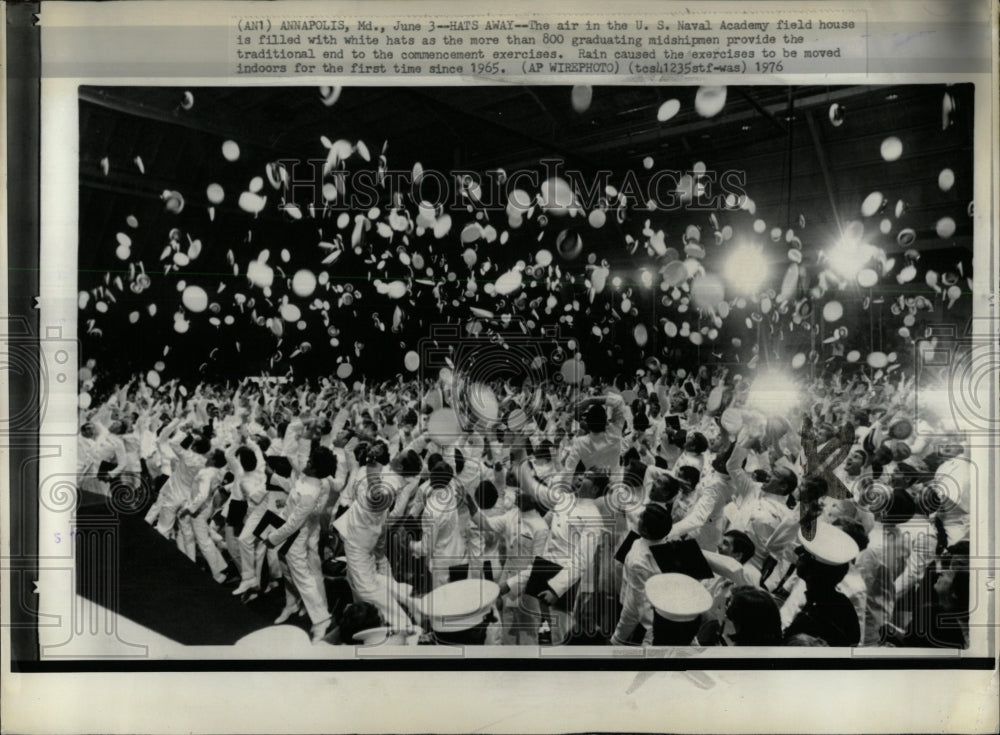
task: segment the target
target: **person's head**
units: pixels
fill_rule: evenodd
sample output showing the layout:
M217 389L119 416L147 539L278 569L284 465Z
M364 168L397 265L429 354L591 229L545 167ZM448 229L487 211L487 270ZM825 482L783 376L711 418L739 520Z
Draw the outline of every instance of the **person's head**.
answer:
M256 455L250 447L242 446L236 450L236 456L244 472L253 472L257 467Z
M489 510L495 507L499 499L499 493L494 483L488 480L483 480L479 485L476 491L475 500L480 509L485 510Z
M867 453L861 448L851 451L844 463L844 468L847 475L854 477L859 475L862 471L867 463Z
M524 491L517 491L515 498L515 505L522 514L534 511L537 512L539 509L537 504L531 495Z
M711 432L708 436L708 449L714 454L718 454L725 451L729 441L725 433L720 430Z
M795 472L786 466L778 465L773 468L768 479L762 487L763 491L769 493L785 497L791 495L797 487L798 483L798 478Z
M660 406L658 400L652 400L647 403L646 413L649 418L654 420L659 417L660 413Z
M204 437L199 437L193 441L190 448L193 453L200 455L206 455L211 449L211 444L210 440Z
M410 449L399 454L393 458L390 464L394 471L402 477L413 477L418 476L421 472L423 464L419 455L414 450Z
M81 436L87 439L92 439L96 436L96 432L95 428L93 424L89 422L82 424L80 431Z
M684 443L684 450L693 454L701 454L708 449L708 442L705 436L699 432L689 432Z
M451 466L444 461L440 461L430 467L429 478L431 487L435 489L442 489L448 487L454 477L454 472Z
M894 489L903 490L907 490L917 483L929 478L929 474L913 464L906 462L901 462L896 465L889 482Z
M554 446L550 440L546 439L539 443L538 447L533 452L535 458L540 462L548 462L552 461Z
M677 394L670 400L670 409L672 414L680 414L684 413L688 410L689 404L687 396L682 394Z
M648 540L656 541L664 538L669 534L672 527L672 520L670 510L662 505L655 503L648 503L643 510L638 521L638 531L640 536Z
M822 497L827 494L828 488L827 480L818 474L810 474L805 477L802 482L798 492L799 499L803 502L816 502Z
M835 519L832 524L843 531L854 540L858 547L859 551L863 551L869 546L869 538L862 523L855 519L842 516Z
M672 503L677 496L682 490L683 487L676 477L668 474L664 474L654 478L649 493L650 502L656 503L667 504Z
M304 470L304 474L308 476L320 479L332 476L336 473L337 467L337 461L336 457L330 449L322 446L314 446L311 450L307 464Z
M118 436L123 435L125 432L126 434L127 426L124 420L116 420L110 423L109 432L113 434Z
M696 489L701 477L701 473L696 467L689 465L684 465L677 468L675 472L677 479L682 482L681 491L686 494Z
M598 472L591 472L578 475L575 485L574 492L578 497L586 499L595 499L603 496L609 487L610 479L607 474Z
M849 564L847 563L837 565L825 563L819 560L804 548L800 546L795 549L797 556L795 564L796 573L806 584L808 589L833 590L844 578L849 570Z
M726 630L728 639L736 645L747 646L769 646L780 645L782 634L780 613L778 607L769 592L758 587L748 586L741 586L733 589L726 611Z
M730 530L725 533L719 543L717 549L719 554L730 557L744 564L752 559L756 551L754 543L746 533L738 530Z
M712 462L712 469L718 474L728 477L728 470L726 466L735 447L735 444L731 444L725 451L716 455Z
M208 466L218 469L224 468L227 464L227 460L224 452L220 449L216 449L211 454L208 461Z
M824 423L817 426L815 430L816 439L818 444L822 444L833 438L836 434L835 428L829 424Z
M892 461L892 452L890 448L884 444L876 448L872 456L872 464L881 468L891 463Z
M828 647L829 645L825 640L805 633L799 633L791 636L783 642L785 646L800 647Z
M412 431L418 424L418 418L417 414L413 409L409 409L399 418L399 425L402 430L407 431Z
M605 406L600 403L596 403L588 408L584 415L583 421L588 432L593 434L605 432L607 427L607 412Z
M911 455L911 450L908 444L898 440L891 443L889 446L892 456L892 460L897 463L906 461Z
M371 465L373 464L382 466L386 466L389 462L389 452L388 447L384 441L378 440L369 444L367 452L367 464Z

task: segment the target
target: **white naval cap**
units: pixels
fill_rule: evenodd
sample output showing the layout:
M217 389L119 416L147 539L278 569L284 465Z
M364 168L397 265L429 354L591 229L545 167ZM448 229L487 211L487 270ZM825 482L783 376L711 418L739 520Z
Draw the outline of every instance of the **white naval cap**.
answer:
M654 609L661 617L674 622L685 622L693 620L710 609L713 603L713 597L699 581L687 575L674 573L665 573L650 577L645 584L646 595Z
M803 535L801 528L798 533L798 540L805 550L818 561L825 564L837 566L848 563L857 557L860 552L857 544L847 533L828 523L821 521L817 521L814 537L810 540Z
M379 626L381 627L372 628L355 632L352 636L351 640L364 646L372 646L379 645L385 642L389 635L390 631L387 626Z
M706 550L702 550L703 555L713 573L731 581L738 586L747 584L743 566L737 559L719 553Z
M498 584L492 581L483 579L466 579L442 585L422 598L419 605L423 613L431 619L431 627L436 632L460 632L474 628L482 623L498 598L500 589Z

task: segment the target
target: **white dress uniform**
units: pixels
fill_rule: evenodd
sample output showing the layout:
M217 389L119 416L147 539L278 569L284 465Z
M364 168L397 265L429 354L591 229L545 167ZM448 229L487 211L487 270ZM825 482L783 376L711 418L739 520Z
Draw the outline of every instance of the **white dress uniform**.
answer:
M622 585L620 599L623 607L611 641L612 645L627 645L637 626L641 624L645 630L643 645L652 644L653 628L653 609L646 595L645 588L646 580L662 572L649 546L657 544L641 537L634 542L625 559Z
M248 507L243 527L238 537L241 575L241 583L232 594L240 594L259 586L262 572L266 549L264 545L253 533L268 509L267 501L268 497L264 456L256 444L250 444L256 459L256 468L251 472L246 472L237 458L232 464L235 477L234 485L238 485L243 499Z
M427 490L421 519L422 539L414 544L417 554L427 557L429 570L432 578L432 590L449 582L449 567L468 563L469 561L458 504L464 505L464 492L454 479L444 488Z
M612 411L605 432L573 438L563 462L566 471L574 472L579 462L588 470L611 472L618 467L621 455L627 448L622 435L624 423L628 420L623 400L620 395L610 394L604 397L606 406Z
M303 475L294 485L282 514L286 522L281 527L270 532L268 539L273 546L280 547L294 533L298 533L285 555L283 575L285 579L286 608L297 606L296 594L303 604L315 629L327 623L331 617L329 610L319 552L320 512L325 504L329 489L329 482Z
M501 514L492 516L481 513L476 516L473 522L480 522L502 537L506 550L506 557L500 579L507 579L529 569L533 559L543 554L550 529L544 520L535 509L523 514L515 507ZM538 601L527 595L516 595L512 590L502 599L502 642L506 645L535 645L537 641L537 630L540 624Z
M361 468L351 488L344 491L354 498L347 510L333 524L343 541L347 570L347 578L356 602L369 602L378 608L393 631L409 630L413 625L400 603L390 586L396 583L391 578L381 542L390 510L404 483L402 478L394 472Z
M970 536L970 525L969 514L970 510L972 470L969 459L964 456L959 456L941 463L936 472L935 481L942 491L941 496L942 507L934 514L944 527L947 545L951 546L961 541L968 541Z
M668 538L672 540L687 536L695 538L701 548L715 551L722 536L722 525L725 519L724 508L732 499L735 490L730 480L722 475L717 475L706 482L699 482L698 495L691 509L686 516L674 525Z
M189 514L181 517L180 528L186 544L190 544L189 537L201 552L216 580L220 582L227 564L209 534L209 521L212 511L211 495L214 489L221 480L224 470L213 467L205 467L196 474L195 493L185 507Z
M547 585L557 598L563 598L575 584L580 583L580 591L588 592L594 589L594 559L607 523L599 508L592 499L577 497L563 509L553 510L549 515L550 524L549 533L541 557L563 567L560 571L548 581ZM557 644L566 640L571 632L572 618L565 613L552 616L552 641ZM515 596L520 595L530 576L530 570L524 570L506 580L511 592Z
M168 538L173 531L178 510L188 503L194 492L195 479L198 471L205 467L205 457L190 450L181 448L179 443L172 441L168 443L176 458L172 463L172 472L170 478L161 490L159 516L156 528L164 536ZM186 553L180 538L178 538L178 547Z

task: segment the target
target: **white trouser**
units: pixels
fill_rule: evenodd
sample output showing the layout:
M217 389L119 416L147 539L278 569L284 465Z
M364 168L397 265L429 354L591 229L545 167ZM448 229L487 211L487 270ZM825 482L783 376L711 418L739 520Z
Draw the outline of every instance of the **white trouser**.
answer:
M644 588L638 590L623 582L620 598L623 606L616 628L611 640L612 645L627 646L638 625L644 625L645 633L643 641L644 645L652 645L652 621Z
M180 525L182 535L190 534L193 538L195 544L205 559L213 576L227 569L227 564L209 534L209 524L212 511L211 503L206 502L198 513L194 515L187 515L181 518Z
M251 505L246 516L242 530L238 537L241 575L242 582L252 582L255 586L259 586L265 557L265 545L253 533L256 527L267 511L266 503L262 502L256 505Z
M347 568L347 579L356 602L369 602L379 609L391 629L395 631L410 629L412 625L409 617L392 592L390 585L395 583L390 576L379 573L373 548L369 545L359 545L347 538L343 538L344 552Z
M285 555L283 568L285 580L286 607L295 607L299 598L302 602L314 626L331 619L326 593L319 552L319 540L320 532L318 518L309 518L299 531L298 535Z

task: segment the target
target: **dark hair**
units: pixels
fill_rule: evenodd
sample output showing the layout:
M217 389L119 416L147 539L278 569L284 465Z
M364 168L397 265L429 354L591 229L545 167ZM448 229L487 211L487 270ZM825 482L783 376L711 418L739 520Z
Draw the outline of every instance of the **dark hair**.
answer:
M728 472L726 465L732 454L735 447L735 443L731 443L726 451L716 456L712 463L712 467L717 473L728 477Z
M539 458L542 461L551 461L553 455L554 445L550 440L546 439L540 442L538 446L533 453L535 457Z
M698 432L694 432L689 434L686 441L691 441L693 445L692 451L695 453L700 454L704 452L708 449L708 442L704 434Z
M726 616L734 625L735 631L731 638L735 644L745 646L767 646L780 645L782 637L780 612L770 593L765 590L748 585L734 588L731 599L726 611Z
M639 432L644 432L650 427L650 423L649 419L645 413L640 411L635 413L633 419L634 429Z
M215 468L221 468L226 466L227 460L224 452L220 449L215 449L212 453L208 463Z
M454 472L448 463L441 461L430 467L430 483L432 488L444 488L451 482L454 477Z
M621 462L623 466L627 466L634 462L638 462L641 461L641 457L638 451L635 447L631 447L622 455Z
M464 454L456 447L454 450L454 473L457 475L463 472L465 465Z
M869 543L869 539L864 527L859 521L849 518L840 517L834 520L832 525L839 528L849 535L854 540L858 547L859 551L862 551L868 547Z
M588 408L584 416L584 420L590 433L601 433L605 431L607 427L607 413L604 405L600 404L594 404Z
M270 438L265 435L261 435L254 438L254 439L262 453L266 453L271 446L271 442Z
M829 645L825 640L805 633L797 633L787 638L784 643L785 646L802 647L828 647Z
M529 512L533 510L537 511L540 508L533 498L529 493L520 490L515 497L515 504L521 513Z
M191 446L191 450L196 453L203 455L208 453L211 448L211 442L206 438L200 437L194 441Z
M387 445L380 440L365 444L364 461L362 462L360 458L358 462L365 465L375 463L383 466L387 465L389 461L389 453Z
M313 471L313 476L320 479L335 475L337 468L337 461L336 457L330 449L321 446L317 446L312 448L309 458L309 464Z
M917 507L916 503L907 491L902 489L893 489L891 497L887 506L883 511L881 521L885 525L897 525L905 523L913 518L917 511Z
M484 510L489 510L496 506L499 498L499 495L494 483L489 480L483 480L480 484L476 492L475 500L478 506Z
M688 484L691 489L695 489L700 481L701 473L696 467L689 465L684 465L676 469L676 474L678 479Z
M817 474L810 474L803 479L799 493L799 498L802 502L815 501L827 494L828 484L826 480L821 476Z
M778 466L773 469L773 478L780 480L783 491L782 495L790 496L794 492L798 485L798 478L795 472L788 467Z
M255 454L250 447L242 446L236 450L236 455L240 462L240 464L244 471L251 472L257 468L257 462Z
M808 586L814 585L819 588L832 589L842 581L849 571L850 565L846 563L839 565L831 565L821 562L810 555L810 559L808 577L806 581Z
M730 538L733 550L741 563L745 563L752 559L756 552L756 548L753 542L747 534L741 531L733 529L726 532L724 536Z
M647 504L641 513L638 523L639 532L642 537L651 540L658 540L664 538L670 533L672 526L672 520L670 510L656 503Z

